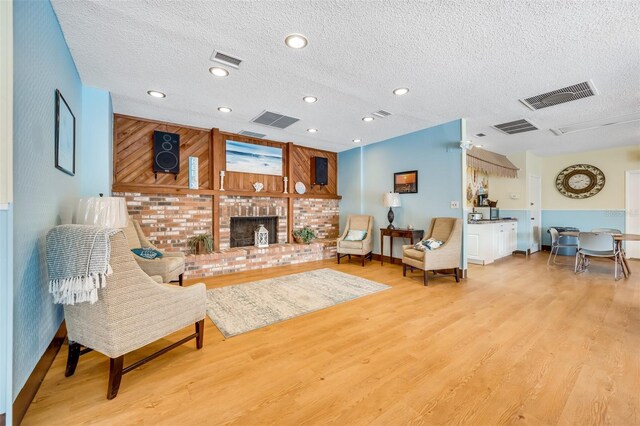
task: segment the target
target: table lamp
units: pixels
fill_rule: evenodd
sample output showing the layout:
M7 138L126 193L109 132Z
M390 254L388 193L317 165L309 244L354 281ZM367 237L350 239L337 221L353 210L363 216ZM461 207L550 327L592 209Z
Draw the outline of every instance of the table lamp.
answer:
M401 206L400 195L401 194L389 192L384 194L383 201L385 207L389 207L389 211L387 216L389 223L386 229L395 229L395 227L392 223L394 219L394 214L392 208Z
M128 212L125 198L119 197L93 197L80 199L77 206L75 220L75 224L92 225L113 228L125 228L128 224Z

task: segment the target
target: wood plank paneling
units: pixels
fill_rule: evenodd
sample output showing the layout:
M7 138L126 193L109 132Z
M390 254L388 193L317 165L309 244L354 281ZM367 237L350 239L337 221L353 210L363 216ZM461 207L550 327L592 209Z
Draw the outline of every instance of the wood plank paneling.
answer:
M188 188L188 165L189 157L199 157L199 189L211 189L210 155L211 135L209 129L203 129L114 114L114 185L124 184L147 185L151 186L158 185ZM156 130L180 134L180 171L177 178L172 174L159 173L156 178L153 171L153 135Z
M337 194L337 153L310 148L292 144L291 148L292 176L290 179L292 186L297 182L303 182L307 189L307 194L320 194L324 195ZM324 186L317 186L311 187L311 178L310 174L311 158L316 156L328 158L328 185Z

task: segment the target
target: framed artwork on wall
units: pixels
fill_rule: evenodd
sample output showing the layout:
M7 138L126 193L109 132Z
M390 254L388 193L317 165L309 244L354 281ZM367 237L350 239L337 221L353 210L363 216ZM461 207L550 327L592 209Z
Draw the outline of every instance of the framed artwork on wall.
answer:
M226 143L226 171L282 176L283 172L283 153L281 148L227 140Z
M414 193L418 193L418 170L410 171L400 172L394 173L394 191L392 192L403 194Z
M67 174L74 176L75 174L75 117L66 101L59 90L56 89L56 106L55 149L55 167Z

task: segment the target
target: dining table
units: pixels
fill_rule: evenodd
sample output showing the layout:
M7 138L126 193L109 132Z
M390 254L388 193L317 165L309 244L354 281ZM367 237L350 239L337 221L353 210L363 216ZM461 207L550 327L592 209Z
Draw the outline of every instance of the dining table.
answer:
M640 241L640 234L620 233L622 234L614 233L612 235L617 246L616 249L622 251L622 243L625 241ZM628 262L624 255L621 257L622 271L626 279L631 272ZM579 237L580 231L564 231L559 233L559 235L562 236Z

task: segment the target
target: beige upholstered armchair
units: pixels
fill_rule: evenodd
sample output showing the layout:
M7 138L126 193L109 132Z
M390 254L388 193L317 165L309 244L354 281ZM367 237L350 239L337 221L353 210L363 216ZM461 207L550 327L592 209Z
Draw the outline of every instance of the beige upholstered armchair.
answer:
M178 281L181 287L183 284L183 274L185 270L185 255L181 252L167 252L160 250L163 254L163 257L158 259L145 259L138 256L134 256L141 269L150 276L161 276L164 283ZM139 248L150 248L158 250L146 237L137 221L130 218L127 226L124 230L130 249Z
M423 240L431 238L444 242L443 245L436 249L428 251L415 250L412 245L403 245L403 276L406 276L406 272L408 267L412 270L416 268L424 271L424 285L428 285L428 275L427 271L453 270L456 282L459 282L459 267L461 258L462 242L462 220L457 218L442 217L432 219L430 226Z
M365 257L372 261L373 238L372 234L373 216L363 215L350 215L347 220L344 232L337 241L337 260L339 265L342 257L348 256L349 261L352 255L356 255L361 256L361 263L364 267ZM355 241L349 241L345 240L350 230L366 231L366 236L363 240Z
M69 352L65 375L68 377L74 374L80 355L92 350L102 353L110 358L110 368L107 398L112 399L117 395L122 375L145 363L167 351L192 339L196 339L196 346L199 350L203 344L206 291L204 284L197 284L186 287L179 287L167 284L158 284L141 269L133 258L124 235L119 232L111 237L111 250L110 263L113 273L106 278L106 287L98 289L98 301L93 304L86 302L73 305L65 305L64 310L69 342ZM195 333L131 365L124 367L124 355L181 329L195 324Z

